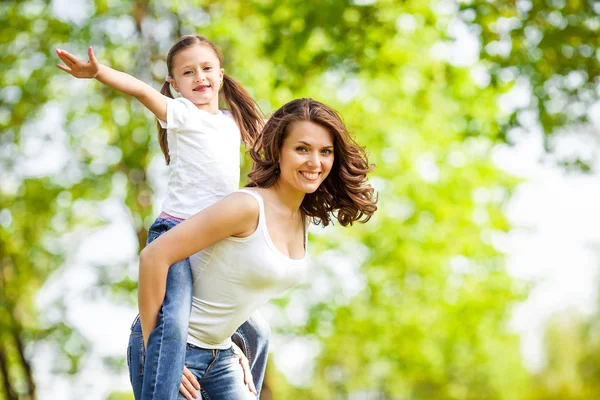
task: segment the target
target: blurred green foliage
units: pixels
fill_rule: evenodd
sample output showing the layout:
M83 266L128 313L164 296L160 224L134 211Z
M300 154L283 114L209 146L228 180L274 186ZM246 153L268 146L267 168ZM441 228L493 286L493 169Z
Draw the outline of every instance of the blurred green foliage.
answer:
M315 280L275 303L279 309L274 327L283 337L306 338L319 345L313 371L305 387L292 386L271 362L263 398L290 399L302 398L451 399L594 398L599 394L597 385L549 396L543 377L562 372L551 363L539 380L524 369L516 337L507 327L513 306L526 296L527 286L507 275L502 254L492 245L511 229L502 211L518 182L491 163L490 150L521 123L520 114L532 109L548 136L570 124L586 122L584 114L550 106L555 87L589 105L595 98L590 91L597 78L597 8L594 2L482 1L446 2L407 0L356 1L336 0L314 2L258 0L246 1L82 1L76 6L58 1L25 0L0 3L0 131L0 373L0 399L34 399L36 392L31 360L41 343L54 345L63 359L56 373L75 373L90 350L88 341L64 322L65 305L57 299L58 318L39 314L34 295L74 251L86 230L103 222L96 208L102 199L117 197L127 208L141 249L155 211L151 203L154 189L147 175L151 163L160 157L153 118L140 104L93 81L78 81L56 69L55 47L83 56L88 45L93 45L99 60L159 87L166 73L165 58L171 43L183 33L206 34L223 52L227 72L243 84L267 113L296 97L311 96L336 108L378 168L371 178L379 193L379 209L371 222L350 228L314 229L310 238ZM461 19L479 33L484 47L478 64L491 76L488 84L474 80L470 68L452 65L437 49L452 42L449 27ZM530 80L533 96L528 107L500 113L497 101L521 75ZM135 281L117 266L99 266L97 284L125 294L135 291ZM583 361L598 370L597 344L595 353L563 361L574 366ZM573 71L583 71L585 79L575 88L562 82ZM508 55L492 49L497 40L512 41ZM576 383L586 374L577 368L566 379ZM308 310L306 318L297 318L298 303ZM128 394L113 393L109 399L131 398ZM126 181L123 194L115 187ZM560 346L548 348L557 355Z
M478 33L482 42L482 57L491 76L491 86L502 85L520 79L528 83L531 100L512 110L502 124L502 131L505 135L515 128L530 129L532 116L545 135L545 147L551 151L556 150L556 141L552 140L555 135L566 129L577 127L583 130L589 126L590 108L599 98L600 53L598 49L600 42L600 2L591 0L535 0L501 1L474 0L460 2L460 19ZM590 170L593 159L581 154L569 154L558 159L565 167L586 171Z

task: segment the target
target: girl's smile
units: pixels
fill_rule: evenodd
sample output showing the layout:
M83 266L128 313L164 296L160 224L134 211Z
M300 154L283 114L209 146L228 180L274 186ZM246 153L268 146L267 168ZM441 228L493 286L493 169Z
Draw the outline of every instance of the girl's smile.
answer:
M220 66L220 62L218 57L213 50L206 46L200 44L185 49L177 53L173 59L173 76L172 85L175 90L181 93L181 95L195 104L198 108L213 114L218 111L218 94L224 71Z

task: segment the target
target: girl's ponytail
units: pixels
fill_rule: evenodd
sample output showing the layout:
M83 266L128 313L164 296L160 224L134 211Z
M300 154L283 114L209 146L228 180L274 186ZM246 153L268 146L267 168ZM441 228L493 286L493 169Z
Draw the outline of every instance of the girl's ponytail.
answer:
M225 101L232 115L240 130L243 143L247 146L251 147L261 131L264 124L264 116L258 105L243 87L228 75L224 74L223 79L223 85L221 89Z
M166 165L170 165L170 160L167 135L167 130L161 126L159 121L157 120L158 135L158 139L160 146L165 158ZM160 93L170 98L174 98L171 93L170 82L165 81L161 88Z

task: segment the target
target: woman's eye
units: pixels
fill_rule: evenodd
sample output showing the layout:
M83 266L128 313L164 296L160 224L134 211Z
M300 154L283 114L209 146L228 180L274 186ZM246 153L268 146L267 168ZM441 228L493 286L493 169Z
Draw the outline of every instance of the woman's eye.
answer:
M322 149L322 154L329 155L331 155L333 153L331 149L324 149L323 151Z
M298 147L296 150L300 152L305 152L308 150L304 147Z

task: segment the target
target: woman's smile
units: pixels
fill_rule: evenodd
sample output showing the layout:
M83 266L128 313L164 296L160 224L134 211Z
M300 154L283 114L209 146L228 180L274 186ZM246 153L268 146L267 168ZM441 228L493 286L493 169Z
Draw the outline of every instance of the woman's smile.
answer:
M319 172L315 172L299 171L300 174L306 179L312 181L316 181L319 177L321 173Z

